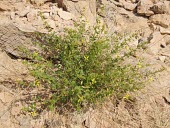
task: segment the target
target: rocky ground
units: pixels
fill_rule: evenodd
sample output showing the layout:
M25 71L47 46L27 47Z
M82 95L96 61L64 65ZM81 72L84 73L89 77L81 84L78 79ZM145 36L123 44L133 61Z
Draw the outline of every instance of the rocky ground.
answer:
M0 113L0 128L8 127L9 128L68 128L145 128L170 128L170 46L170 0L98 0L97 4L95 0L16 0L1 0L0 3L0 72L0 104L1 108ZM135 97L135 104L129 104L123 101L117 106L109 102L104 104L103 108L96 110L91 109L84 114L74 114L67 116L60 115L56 113L44 111L38 118L34 119L28 114L20 113L23 106L22 102L19 99L24 96L27 90L14 89L13 81L22 79L29 80L33 80L32 76L29 76L27 68L22 64L22 60L26 57L17 49L23 46L27 47L31 50L39 50L39 48L35 47L30 37L31 33L37 31L43 33L48 33L49 29L59 34L63 33L65 27L73 27L73 23L79 19L82 17L87 20L89 25L94 25L96 17L100 19L104 25L108 26L109 33L137 33L139 36L130 42L130 46L136 47L143 42L149 42L147 45L147 50L139 53L135 56L143 57L146 62L153 64L152 68L157 69L164 67L164 71L157 74L153 82L147 85L144 89L131 95Z

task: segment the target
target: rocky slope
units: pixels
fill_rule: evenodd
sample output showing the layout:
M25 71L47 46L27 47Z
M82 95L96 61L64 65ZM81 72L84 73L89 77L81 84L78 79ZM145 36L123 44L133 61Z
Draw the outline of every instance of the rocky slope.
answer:
M169 120L170 108L170 79L170 4L170 0L98 0L96 3L96 0L44 0L0 0L0 51L0 89L1 87L0 96L0 105L2 109L0 111L0 127L7 127L11 128L15 127L20 128L38 128L45 127L50 128L57 127L82 128L80 127L89 128L137 128L169 128L170 126ZM147 86L141 91L135 93L136 100L135 104L130 107L123 100L120 105L116 107L111 103L107 102L101 110L90 110L86 113L82 115L73 114L67 118L55 113L49 112L43 112L38 119L34 119L27 115L19 113L23 106L19 99L24 96L22 91L13 89L13 85L11 81L21 79L26 79L33 80L28 74L27 68L22 63L23 54L18 51L18 47L26 46L32 50L36 50L39 48L33 46L31 39L28 35L32 32L36 31L47 34L49 29L59 34L63 33L65 27L73 27L73 23L82 17L87 20L89 25L94 25L96 20L95 19L99 17L102 23L107 26L110 33L135 33L140 36L134 38L134 41L130 42L130 46L138 46L139 44L148 41L147 50L144 52L137 53L137 56L145 58L145 61L154 65L153 68L158 69L163 66L166 70L158 74L154 82Z

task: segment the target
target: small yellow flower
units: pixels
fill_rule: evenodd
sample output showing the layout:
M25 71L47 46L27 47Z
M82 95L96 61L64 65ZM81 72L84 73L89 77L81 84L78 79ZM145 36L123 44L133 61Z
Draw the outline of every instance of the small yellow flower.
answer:
M138 90L136 89L132 90L135 92Z
M78 94L79 100L78 98L78 103L82 102L83 101L83 97L82 97L79 95Z
M95 84L96 82L95 78L92 79L92 84Z
M90 56L84 56L84 60L87 61L88 61L89 57Z
M139 69L140 68L142 67L142 66L140 62L139 61L137 65Z
M119 58L119 56L120 55L116 54L116 58Z
M40 85L40 81L38 80L36 80L34 84L35 86L39 87Z
M129 46L128 45L125 47L127 51L128 49L129 51Z
M122 98L127 100L131 97L129 96L131 95L127 94Z
M38 114L34 111L30 113L32 117L34 117Z
M151 76L149 79L149 82L152 82L153 80L153 78Z
M33 56L35 59L38 55L38 53L36 52L35 53L34 51Z

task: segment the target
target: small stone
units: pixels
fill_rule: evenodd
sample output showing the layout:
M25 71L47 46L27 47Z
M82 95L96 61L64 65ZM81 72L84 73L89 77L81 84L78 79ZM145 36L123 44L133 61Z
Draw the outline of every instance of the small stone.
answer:
M10 11L11 10L10 6L7 5L3 3L0 3L0 11Z
M46 19L48 19L50 15L49 13L43 13L43 17Z
M57 15L57 13L59 9L58 7L54 6L53 7L52 5L51 10L52 15Z
M127 3L129 2L124 2L123 5L125 9L132 11L136 8L137 4Z
M33 10L27 14L27 18L29 22L30 22L36 19L37 15L37 11L35 10Z
M60 9L58 12L58 14L60 17L61 18L65 20L70 20L74 18L74 15L68 12L64 11Z
M150 16L154 14L154 12L147 9L143 6L139 6L137 9L137 13L140 15ZM149 8L149 7L148 6L148 8Z
M11 12L10 17L12 20L15 19L15 12Z
M49 9L45 9L41 10L41 13L50 13L52 11Z
M35 29L31 24L21 24L23 25L18 25L18 29L24 32L35 32L36 31L36 27Z
M36 26L36 28L39 27L43 27L44 22L43 21L40 16L39 18L38 16L37 20L35 20L32 22L30 23L34 26Z
M55 21L54 21L50 19L47 19L45 20L49 26L50 27L54 29L56 28L56 26Z
M137 3L139 1L135 0L131 0L132 3Z
M55 21L60 21L61 23L62 19L57 15L54 15L53 18Z
M161 62L165 62L166 57L164 56L159 56L158 58Z
M124 15L128 15L129 13L130 12L124 9L125 8L120 8L119 11L120 14Z
M27 6L24 10L19 13L20 18L21 17L25 17L30 11L30 6Z
M164 41L163 40L160 44L161 47L164 48L166 47L166 42Z
M19 19L22 21L24 22L22 23L28 23L27 19L28 18L24 17Z
M138 39L134 39L136 40L131 41L129 44L131 48L137 48L138 44Z
M160 33L162 34L166 34L170 35L170 28L166 28L160 27Z

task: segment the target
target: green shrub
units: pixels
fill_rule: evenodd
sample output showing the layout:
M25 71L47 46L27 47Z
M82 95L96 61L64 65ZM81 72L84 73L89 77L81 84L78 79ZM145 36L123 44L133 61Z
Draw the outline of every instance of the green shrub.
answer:
M136 51L129 48L127 43L131 39L126 39L120 43L119 36L108 36L108 34L103 27L99 25L92 28L94 30L91 31L85 27L85 23L75 25L75 29L66 29L65 34L61 36L57 35L53 33L46 35L37 34L42 41L40 44L44 51L41 53L34 52L33 54L29 54L34 61L33 62L29 62L31 74L36 78L36 81L29 84L38 87L40 86L46 89L46 93L49 95L44 98L39 98L42 105L46 108L50 108L50 109L62 107L65 108L71 108L79 110L85 108L94 104L97 102L103 101L106 97L117 96L118 98L122 98L126 92L135 90L139 88L143 83L146 76L139 71L141 67L142 68L140 63L134 64L124 64L125 60L132 54Z

